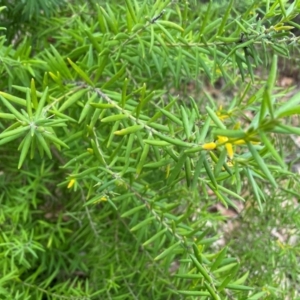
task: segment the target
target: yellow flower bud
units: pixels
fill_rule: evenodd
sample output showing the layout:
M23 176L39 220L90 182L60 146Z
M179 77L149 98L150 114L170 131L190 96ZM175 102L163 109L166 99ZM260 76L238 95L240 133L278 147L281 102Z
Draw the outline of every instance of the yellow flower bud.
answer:
M210 142L212 143L207 143L202 145L202 149L207 150L212 150L216 148L217 144L214 142Z
M76 180L75 179L71 179L67 187L69 189L73 187L75 183Z

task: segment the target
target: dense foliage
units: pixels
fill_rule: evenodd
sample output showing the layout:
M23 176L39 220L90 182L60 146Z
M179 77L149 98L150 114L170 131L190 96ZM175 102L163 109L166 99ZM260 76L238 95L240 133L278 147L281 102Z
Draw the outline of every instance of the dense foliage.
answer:
M299 60L299 26L295 20L300 12L300 1L206 1L150 1L126 0L122 5L117 1L66 1L46 0L8 1L0 9L0 128L0 198L1 202L0 219L0 295L6 299L290 299L299 297L298 285L299 221L299 175L294 169L299 156L296 141L299 134L300 93L279 87L277 79L280 75L279 65ZM235 219L227 217L230 211L235 213Z

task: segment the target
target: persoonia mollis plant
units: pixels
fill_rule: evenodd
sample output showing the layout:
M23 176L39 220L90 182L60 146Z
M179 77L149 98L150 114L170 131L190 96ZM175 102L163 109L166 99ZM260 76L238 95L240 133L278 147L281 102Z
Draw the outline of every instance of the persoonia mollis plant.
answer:
M299 179L285 159L290 148L279 141L300 134L297 115L300 111L300 93L287 96L277 87L278 57L289 57L289 50L299 51L299 38L291 31L299 26L294 20L299 13L299 1L288 3L281 1L248 1L235 7L234 0L200 5L195 2L125 0L124 4L89 1L83 4L79 1L62 4L49 18L46 14L34 15L37 8L46 11L45 1L37 1L41 5L32 7L25 37L7 40L4 33L1 39L0 125L1 179L1 234L0 238L1 270L0 293L10 299L256 299L289 294L277 279L271 287L264 282L259 286L247 282L249 275L247 265L240 265L238 258L232 257L231 244L219 246L220 226L226 217L211 211L217 203L225 209L237 210L240 203L245 207L253 207L262 213L270 195L282 194L289 200L299 193ZM224 100L214 99L208 87L223 82ZM30 11L30 0L19 13L22 17ZM33 31L31 24L38 24Z

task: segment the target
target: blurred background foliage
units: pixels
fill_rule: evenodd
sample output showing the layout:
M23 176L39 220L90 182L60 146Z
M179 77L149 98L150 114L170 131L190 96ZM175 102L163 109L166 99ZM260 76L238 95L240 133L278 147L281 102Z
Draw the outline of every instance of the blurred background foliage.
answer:
M0 266L0 296L8 299L297 299L299 275L297 268L299 252L299 128L300 96L297 82L299 59L299 0L293 1L149 1L127 0L121 5L118 1L47 1L43 0L13 1L1 1L0 22L1 35L0 42L0 202Z

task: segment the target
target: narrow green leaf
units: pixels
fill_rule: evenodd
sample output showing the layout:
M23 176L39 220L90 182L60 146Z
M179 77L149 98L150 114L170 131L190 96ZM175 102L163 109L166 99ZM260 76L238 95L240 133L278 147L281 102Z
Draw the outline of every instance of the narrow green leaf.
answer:
M202 22L199 32L199 34L201 38L204 32L208 22L210 18L210 13L212 6L213 3L210 1L208 5L207 10L206 10L204 18L202 16L201 24ZM188 33L188 29L186 27L185 31L186 31L185 33L187 34ZM196 27L191 27L190 31L191 30ZM198 26L198 21L194 26L197 24Z
M226 264L226 265L219 268L215 270L214 271L213 273L215 274L223 272L230 270L236 266L238 264L236 263L232 263L230 264Z
M89 29L85 29L84 31L92 45L95 50L99 53L103 50L100 44ZM93 86L93 83L84 71L82 71L74 62L70 63L70 60L72 60L68 58L69 63L71 64L74 69L80 76L83 80L92 86ZM87 51L86 49L85 52ZM71 56L70 54L69 56ZM73 64L75 65L72 65Z
M136 118L138 121L140 114L140 112L143 107L145 103L144 102L146 89L146 85L145 82L140 90L140 97L138 106L136 108Z
M24 135L23 132L19 132L18 134L15 134L11 136L5 137L4 138L0 139L0 145L3 145L20 137Z
M161 112L168 118L175 123L181 126L182 126L182 121L178 118L174 115L176 114L171 113L168 111L164 109L160 109Z
M101 55L99 54L100 65L98 67L97 65L96 73L94 77L94 82L97 82L103 73L105 69L109 62L109 53L104 53Z
M26 107L26 100L23 99L12 95L8 94L4 92L0 92L0 95L4 98L10 101L21 105Z
M6 131L1 133L0 135L0 139L1 139L12 136L17 135L22 132L24 131L28 131L30 128L30 126L28 125L26 126L22 126L15 129Z
M168 55L169 55L169 51L167 46L163 39L162 39L161 35L156 33L155 31L154 34L155 38L160 45L164 51L165 54ZM174 74L175 73L172 65L169 64L170 69L174 72L171 72ZM171 61L166 61L169 62Z
M110 86L120 78L124 73L126 69L126 65L123 65L121 69L112 77L105 83L103 85L101 88L102 89L104 89Z
M83 159L87 157L90 157L91 155L91 153L86 151L86 152L83 153L77 156L76 156L72 159L67 162L62 168L67 168L74 163L78 163L79 162Z
M210 296L210 293L205 291L194 291L180 290L176 290L176 294L177 293L188 296Z
M161 160L156 162L150 163L144 165L145 169L146 168L154 169L159 168L170 164L174 161L171 159L163 159Z
M207 289L214 300L221 300L220 298L216 293L211 285L206 282L204 282L204 284Z
M188 143L182 141L176 138L172 138L162 134L158 132L154 132L155 135L159 138L171 144L183 147L191 147L192 145Z
M43 133L42 131L43 136L47 139L56 144L57 144L66 148L69 148L69 146L67 145L55 136L54 134L46 132L45 130Z
M253 290L254 288L242 285L234 284L229 284L225 287L228 289L232 290L247 291ZM249 299L251 298L246 298Z
M48 95L48 87L45 87L47 88L43 91L42 96L38 104L38 105L35 116L35 120L38 120L39 119L46 102Z
M208 79L211 83L212 77L211 79L211 74L212 74L210 69L207 65L204 59L202 59L201 55L198 55L197 59L205 73L208 78Z
M154 146L162 146L160 147L168 146L171 144L165 141L156 140L152 139L146 139L148 140L144 140L143 139L144 143Z
M22 142L22 145L21 152L18 165L18 169L20 169L26 157L31 143L32 137L30 132L28 132L26 136L24 138Z
M138 164L136 169L136 173L138 176L141 172L145 163L146 159L148 155L149 149L150 148L149 144L145 144L143 150Z
M244 48L245 56L246 63L248 70L249 74L250 72L251 82L254 83L254 74L251 61L249 57L251 55L247 52L249 52L248 48Z
M97 145L97 143L93 140L95 139L91 139L91 143L93 151L93 153L97 159L102 165L106 165L103 155L99 147L101 145Z
M252 173L252 171L247 168L246 171L247 174L251 185L255 196L259 206L260 211L263 211L263 209L260 196L259 189L259 188L254 179Z
M157 261L162 259L169 255L171 255L172 251L173 253L174 251L181 243L179 240L178 242L174 244L168 248L164 250L164 251L154 258L154 261Z
M181 113L182 121L186 136L187 139L189 139L191 134L191 127L189 123L189 118L185 108L183 106L179 107L181 108Z
M274 55L273 58L270 72L269 73L268 79L266 84L265 89L263 96L263 101L268 108L271 118L274 118L274 110L272 100L272 96L271 94L276 80L277 70L277 55ZM261 122L263 120L264 116L261 117L263 118L260 118Z
M282 0L279 0L280 7L283 15L285 18L287 15L285 7L285 4L286 2Z
M261 298L267 294L267 291L261 291L263 292L259 292L255 294L250 297L249 296L247 300L258 300L263 299Z
M282 118L293 115L299 115L300 113L300 106L296 106L296 107L291 108L281 112L281 113L277 115L277 118Z
M249 271L247 271L244 275L237 280L232 283L234 284L238 284L236 285L240 284L243 284L247 279L249 275Z
M53 59L54 62L55 60L57 70L59 70L59 73L63 75L64 77L68 79L72 79L72 76L68 67L64 59L59 53L55 47L50 42L50 47L54 56L54 57L49 53Z
M221 129L226 129L226 127L219 118L216 114L210 107L206 106L206 110L208 113L210 117L217 126L218 127Z
M231 196L240 200L244 202L246 200L243 197L229 189L228 189L221 185L218 185L218 189L223 192Z
M193 274L189 273L187 274L176 274L173 276L177 278L190 279L194 280L197 279L203 279L203 275L201 274Z
M285 164L281 157L272 144L264 132L260 131L259 133L261 140L264 144L265 146L272 155L280 165L283 169L286 169L286 165Z
M67 109L67 108L71 106L81 99L85 93L86 93L88 89L81 89L76 91L64 102L63 102L59 109L59 112L62 112ZM89 104L92 105L92 103Z
M147 124L150 124L158 119L163 115L161 111L160 110L156 112L152 118L149 118L151 119L147 121ZM177 99L176 98L172 99L171 97L170 101L171 100L164 108L164 110L168 111L168 109L170 109L177 101Z
M134 125L129 127L113 132L115 135L125 135L129 134L134 133L144 128L144 125Z
M101 6L100 9L101 9L107 23L111 30L114 34L117 34L119 30L118 29L115 17L108 3L106 3L106 12Z
M122 89L121 105L121 107L124 109L127 98L126 97L127 92L128 80L129 82L128 78L125 78L124 81Z
M186 157L185 163L185 167L186 183L189 188L190 187L192 180L192 166L190 157Z
M288 48L283 46L284 45L280 45L272 43L271 46L271 47L274 51L275 52L280 55L284 57L289 57L289 50Z
M32 104L30 95L30 91L31 90L27 89L26 94L26 99L27 113L30 119L32 119L33 114L32 113Z
M117 131L117 130L119 127L121 121L115 121L117 122L113 123L113 125L110 131L110 132L106 146L108 148L109 148L115 136L114 132Z
M88 175L89 175L94 172L99 170L99 166L95 166L97 167L92 167L88 168L88 169L76 174L75 173L70 175L71 178L80 179L80 178L84 178ZM110 181L112 182L108 182L111 184L115 182L115 180ZM90 201L85 204L86 206Z
M168 229L167 228L163 228L163 229L159 231L155 234L152 237L142 244L143 246L144 247L150 244L159 238L164 234L166 233Z
M170 130L168 126L167 126L152 122L152 124L151 122L148 126L161 132L168 132L169 134Z
M168 178L167 184L169 185L174 183L177 178L180 174L185 163L185 161L187 157L185 153L182 153L179 158L173 169L172 169L169 177Z
M37 137L38 142L44 150L49 158L52 159L52 155L49 147L42 134L38 132L34 135Z
M275 187L277 187L277 184L274 178L268 168L264 161L251 143L247 141L247 145L253 157L257 164L257 167L261 169L262 171L266 176L269 180L271 184Z
M134 214L143 209L145 209L145 204L141 204L143 205L140 205L129 210L122 214L121 217L124 218L131 216L133 214Z
M217 290L220 292L222 292L233 279L235 278L237 273L239 269L239 265L236 265L236 267L234 267L228 275L226 275L225 279L219 284L218 282L217 286Z
M195 167L194 172L193 180L192 185L192 190L195 190L197 187L198 179L200 175L202 166L203 166L203 160L206 159L206 156L204 152L205 151L201 152L198 160Z
M212 21L204 27L202 34L207 34L216 29L219 28L219 24L222 22L222 18L218 18Z
M38 106L37 93L35 86L35 82L33 78L31 80L31 87L30 89L31 93L30 97L31 95L32 106L33 104L34 109L37 109ZM45 74L47 74L46 72Z
M212 283L212 278L209 276L207 271L202 265L196 258L195 256L190 254L190 257L198 270L209 283Z
M230 0L230 2L228 3L226 11L222 19L222 22L218 28L217 36L223 36L223 32L228 18L229 18L230 12L232 8L234 1L235 0Z
M67 58L67 59L69 63L79 76L87 83L92 86L94 86L94 84L86 73L79 67L69 58Z
M292 109L297 109L295 113L299 113L297 111L299 106L297 106L300 102L300 92L298 93L297 93L290 99L282 104L278 110L276 111L276 115L278 118L289 115L290 114L286 114L287 112L291 112L294 110Z
M184 151L186 154L199 152L203 150L203 146L202 145L200 146L193 147Z
M236 208L237 208L231 200L230 202L230 199L221 193L220 189L218 190L216 190L214 186L212 184L208 183L207 185L208 185L217 197L222 203L226 209L228 208L228 204L233 207ZM228 174L227 174L225 179L229 177L231 176Z
M29 123L29 120L22 114L17 110L15 109L13 105L11 105L1 94L0 96L3 103L10 112L19 120L24 122ZM26 101L25 104L26 106Z
M152 216L142 221L141 222L130 229L131 232L137 231L139 229L147 225L152 222L155 218L155 216Z
M247 138L245 137L247 136L246 133L242 130L233 130L221 129L217 128L219 129L214 129L213 132L214 136L222 136L230 138L241 139Z
M15 115L7 113L0 113L0 119L9 119L13 120L16 119Z
M166 28L174 29L181 32L184 32L184 29L182 27L175 23L169 21L163 20L159 20L155 23L158 24L159 24Z
M271 131L275 133L290 134L295 134L299 136L300 136L300 128L287 125L281 124L277 125L279 126L275 126L275 128Z
M115 115L112 115L101 119L101 122L105 123L106 122L115 122L115 121L124 119L128 118L128 116L123 114L119 114Z
M135 138L135 134L130 134L127 140L126 150L125 155L125 162L122 172L123 175L127 170L130 163L130 157L133 145L134 140Z
M240 58L237 52L235 54L235 60L239 69L242 79L243 83L245 80L245 75L243 63L242 59Z
M115 106L114 104L106 103L98 103L92 102L89 104L93 107L101 109L114 108Z
M126 4L126 6L134 23L135 24L137 23L136 14L132 5L132 1L130 0L125 0Z
M224 148L221 152L214 169L214 176L217 177L218 177L221 171L223 166L226 162L225 162L227 154L227 151L225 147Z
M212 171L211 167L208 162L207 158L206 157L203 161L203 164L206 171L207 175L209 178L211 182L215 189L216 190L218 189L218 185L215 177Z
M154 32L154 28L152 25L150 28L151 35L150 39L149 54L150 52L153 56L155 54L151 51L153 51L154 41L154 36L155 38Z
M199 131L200 131L200 133L198 141L199 143L203 143L204 142L208 132L209 128L210 128L212 119L208 116L207 117L204 123L204 124Z
M89 104L94 101L97 96L97 95L95 92L90 98L88 94L89 99L88 100L84 105L84 106L81 111L78 123L80 124L81 123L86 119L88 121L91 116L91 115L94 110L94 108Z

